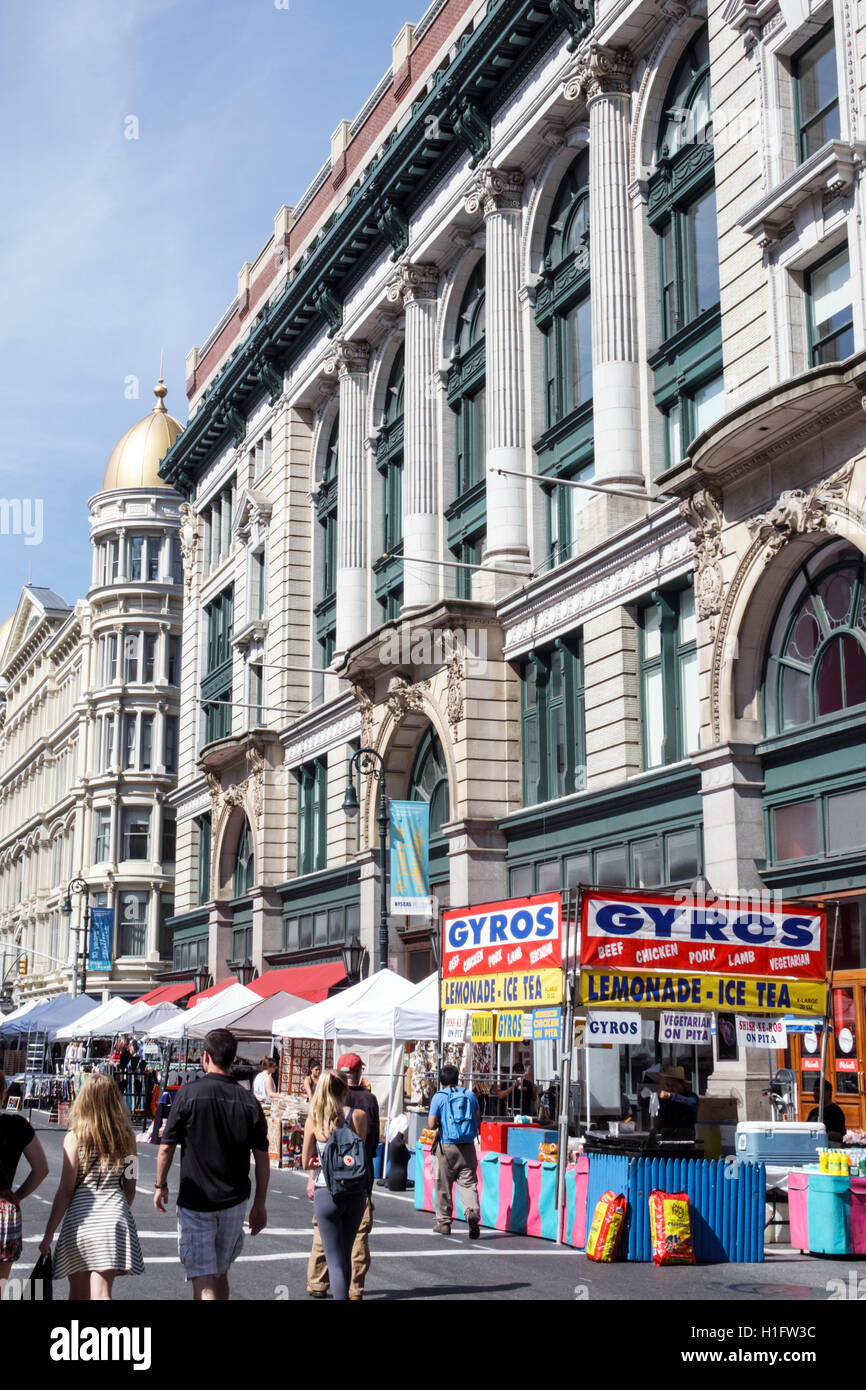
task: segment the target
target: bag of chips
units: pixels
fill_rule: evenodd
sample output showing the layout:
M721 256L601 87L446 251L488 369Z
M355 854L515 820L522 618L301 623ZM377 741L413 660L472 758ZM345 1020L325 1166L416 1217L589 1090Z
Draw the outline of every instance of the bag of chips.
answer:
M668 1193L652 1191L649 1198L653 1251L653 1264L658 1265L668 1265L695 1264L694 1244L691 1231L689 1199L686 1193Z
M558 1143L541 1143L539 1147L538 1156L539 1160L556 1162L558 1158Z
M586 1244L586 1257L597 1262L611 1262L615 1259L627 1212L627 1198L623 1195L608 1191L603 1193L596 1206Z

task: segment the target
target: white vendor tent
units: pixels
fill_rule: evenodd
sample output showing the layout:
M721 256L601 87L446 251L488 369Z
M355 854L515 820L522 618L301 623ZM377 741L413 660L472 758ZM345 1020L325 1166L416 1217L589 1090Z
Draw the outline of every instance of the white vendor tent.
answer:
M206 1026L202 1032L194 1034L191 1030L193 1026L197 1027L203 1021L222 1017L233 1009L249 1008L262 1002L259 996L244 986L234 983L227 989L200 1001L190 1010L177 1012L177 1016L164 1023L158 1023L147 1030L147 1037L168 1041L181 1041L189 1037L198 1036L202 1037L210 1030Z
M145 1034L149 1028L164 1021L169 1022L181 1012L172 1004L149 1005L140 1001L127 1005L126 1009L111 1020L110 1031L112 1036L123 1034Z
M68 1041L77 1037L108 1036L113 1034L112 1020L129 1010L130 1004L128 1000L115 996L100 1004L80 1019L66 1025L57 1031L57 1041Z
M416 986L404 978L388 970L383 970L372 976L372 987L360 998L346 1002L346 993L338 995L331 1001L334 1005L333 1028L335 1037L349 1035L355 1039L387 1038L392 1036L393 1028L394 1010L415 992Z
M300 1012L276 1019L273 1025L274 1037L327 1040L335 1037L334 1018L338 1011L342 1013L352 1004L361 1000L372 990L377 981L381 981L386 977L391 980L405 983L400 976L388 970L383 970L325 1000L312 1005Z
M393 1036L399 1041L436 1040L439 1036L439 974L434 973L418 985L410 995L397 1005L394 1011L394 1021Z
M47 1009L31 1016L33 1020L32 1027L35 1032L44 1033L48 1041L52 1041L56 1038L58 1030L67 1026L98 1007L98 1001L86 995L75 996L61 995L52 1000ZM26 1016L22 1021L22 1031L27 1031L31 1026Z
M309 1007L309 1001L283 992L279 992L251 1005L247 1002L224 1013L199 1021L191 1020L188 1030L188 1037L203 1038L212 1028L223 1028L230 1030L239 1041L258 1040L267 1041L271 1040L274 1018L293 1015ZM227 991L216 998L224 999L231 991Z

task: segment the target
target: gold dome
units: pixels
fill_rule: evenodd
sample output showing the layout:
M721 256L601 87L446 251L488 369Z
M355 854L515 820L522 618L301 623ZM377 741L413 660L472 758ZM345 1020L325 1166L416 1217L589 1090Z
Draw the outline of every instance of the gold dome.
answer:
M164 487L169 486L158 476L159 465L182 431L183 426L166 411L164 400L167 390L161 376L154 392L157 402L151 413L131 427L118 442L111 454L104 475L102 491L118 489Z

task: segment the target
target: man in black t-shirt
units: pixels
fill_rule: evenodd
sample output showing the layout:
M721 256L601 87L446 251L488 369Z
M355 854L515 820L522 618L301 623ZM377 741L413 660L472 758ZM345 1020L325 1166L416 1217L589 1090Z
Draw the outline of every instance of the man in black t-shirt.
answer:
M228 1074L237 1052L237 1041L229 1031L217 1028L204 1039L202 1064L205 1075L185 1085L177 1096L163 1132L158 1157L154 1205L160 1213L166 1210L167 1178L177 1143L182 1144L178 1215L180 1257L197 1300L226 1300L229 1296L228 1270L243 1246L243 1224L251 1188L249 1172L251 1151L255 1162L256 1192L249 1219L250 1232L255 1237L267 1224L265 1201L270 1171L266 1120L257 1099Z
M846 1131L846 1122L844 1113L839 1105L832 1101L833 1089L831 1083L824 1079L824 1102L823 1121L827 1136L829 1146L840 1145L844 1142ZM807 1123L814 1123L818 1121L819 1114L820 1082L816 1079L813 1089L813 1098L816 1103L815 1109L811 1110L807 1118Z

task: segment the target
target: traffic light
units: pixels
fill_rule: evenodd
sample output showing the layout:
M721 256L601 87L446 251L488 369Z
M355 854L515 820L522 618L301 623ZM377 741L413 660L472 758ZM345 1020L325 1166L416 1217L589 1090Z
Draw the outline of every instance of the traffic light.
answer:
M18 966L18 971L19 977L27 976L28 970L28 959L26 955L22 955L19 959Z

